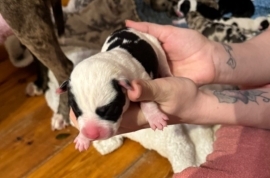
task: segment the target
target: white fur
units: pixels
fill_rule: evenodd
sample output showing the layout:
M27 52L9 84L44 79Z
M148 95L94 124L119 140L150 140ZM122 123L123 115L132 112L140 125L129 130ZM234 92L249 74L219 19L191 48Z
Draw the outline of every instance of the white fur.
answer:
M186 168L192 166L198 166L205 162L207 155L213 151L212 145L214 141L214 134L213 130L211 126L187 125L188 124L183 125L180 124L176 125L170 125L166 127L163 131L158 130L154 131L151 129L145 129L134 132L116 136L106 140L94 141L93 145L97 150L97 151L103 155L110 153L119 147L123 144L123 138L125 137L140 143L143 146L148 149L157 151L160 155L168 159L171 164L174 173L181 172Z
M190 10L188 11L196 11L197 9L197 1L195 0L189 0L190 2Z
M117 47L109 51L106 51L110 44L114 42L109 43L108 41L111 37L108 37L103 46L101 52L83 61L76 66L73 71L70 78L70 89L74 96L79 107L82 111L82 115L78 119L78 124L81 130L85 125L87 121L90 121L96 123L109 130L110 135L106 135L105 138L111 137L111 134L115 134L121 121L121 115L116 123L110 122L112 121L101 120L95 112L97 108L110 103L116 97L116 92L113 88L111 82L113 79L120 80L125 79L129 81L136 79L151 79L141 64L127 51L121 48ZM146 34L131 29L126 30L139 36L139 40L143 39L151 45L157 54L160 67L160 74L163 76L171 76L168 64L167 63L165 54L156 38ZM160 125L165 125L163 118L167 116L160 112L155 102L144 102L141 107L152 128L155 128L151 124L154 119L159 122L157 127L162 129ZM129 104L129 101L126 96L126 102L124 108L128 108ZM127 39L124 43L130 43ZM157 116L162 115L161 118Z
M59 103L59 94L58 94L55 92L59 85L55 77L51 71L49 69L48 74L49 78L48 87L50 89L45 92L45 97L49 106L53 111L55 113L53 116L51 119L51 124L52 130L60 130L64 128L66 126L62 124L60 124L64 122L64 119L58 115L56 114L57 112L58 107ZM87 57L97 53L99 51L95 50L90 50L86 48L82 47L76 47L68 46L66 47L62 47L62 49L65 54L68 58L69 59L71 59L72 63L75 65ZM71 124L73 124L72 121Z
M97 116L95 112L96 108L105 105L109 103L115 98L116 92L113 88L111 83L112 79L118 79L124 77L129 80L132 80L136 78L141 78L150 79L145 71L138 61L134 60L130 60L131 56L122 49L118 49L116 50L99 53L83 61L76 66L73 71L70 78L70 83L71 91L74 95L77 103L79 107L83 112L82 116L78 118L78 123L81 128L84 124L84 121L89 119L94 120L107 127L112 128L114 133L117 131L117 127L111 122L103 120L100 120L99 116ZM126 100L126 104L129 105L128 100ZM100 75L102 70L102 76Z
M27 95L32 96L38 96L43 94L43 91L39 89L38 88L33 82L29 82L31 83L28 83L26 87L26 91L25 91Z

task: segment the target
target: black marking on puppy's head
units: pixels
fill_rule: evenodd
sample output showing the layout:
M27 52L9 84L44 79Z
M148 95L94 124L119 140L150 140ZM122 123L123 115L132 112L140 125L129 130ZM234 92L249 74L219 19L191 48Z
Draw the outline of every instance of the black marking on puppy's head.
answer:
M260 25L261 27L262 28L259 30L264 30L268 28L269 26L269 21L267 20L263 20Z
M139 37L133 33L126 31L130 28L124 28L117 30L114 32L112 34L109 40L108 41L109 44L110 42L114 41L109 47L108 47L107 51L108 51L116 47L119 47L122 43L123 45L124 40L131 41L129 42L134 42L139 40ZM115 41L113 40L115 40L117 41Z
M108 42L113 41L108 48L107 51L111 50L117 47L124 49L143 66L146 71L151 77L152 78L157 78L158 76L158 59L156 54L152 46L144 40L139 38L135 33L129 31L123 30L113 34L111 37L108 41Z
M189 0L184 0L184 2L180 5L179 9L180 7L179 11L183 13L185 17L190 10L191 6L191 5Z
M82 114L82 111L79 107L76 101L76 99L74 95L70 90L70 87L68 90L68 103L69 105L72 109L75 115L77 120L78 120L78 116L79 118Z
M70 106L73 111L76 117L77 120L78 118L78 117L82 115L82 112L78 105L76 101L76 99L74 95L71 91L70 82L70 80L67 80L61 84L59 88L60 92L62 92L62 93L67 91L68 98L68 102L69 108Z
M111 83L116 92L116 96L115 97L111 102L106 105L96 108L95 113L102 119L114 122L117 122L120 117L122 114L124 105L125 105L126 98L121 86L119 84L117 80L115 79L113 79Z
M125 45L122 45L121 48L126 49L133 57L139 61L151 78L153 78L153 79L158 77L158 59L156 54L154 50L150 44L143 40L140 40L136 43L129 43Z
M111 36L113 36L117 34L123 32L121 31L126 31L130 28L126 27L122 27L124 28L121 28L117 30L116 30L113 32L112 32ZM107 41L110 42L111 38L110 40Z

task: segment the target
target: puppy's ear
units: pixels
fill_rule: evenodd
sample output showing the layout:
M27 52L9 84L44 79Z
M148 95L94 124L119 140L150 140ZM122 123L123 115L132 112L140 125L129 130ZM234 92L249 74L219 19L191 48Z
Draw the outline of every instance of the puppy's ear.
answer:
M118 84L127 90L132 90L133 89L129 80L125 78L120 78L122 79L118 79Z
M56 91L57 94L61 94L67 91L69 86L69 80L65 80L67 81L64 81Z

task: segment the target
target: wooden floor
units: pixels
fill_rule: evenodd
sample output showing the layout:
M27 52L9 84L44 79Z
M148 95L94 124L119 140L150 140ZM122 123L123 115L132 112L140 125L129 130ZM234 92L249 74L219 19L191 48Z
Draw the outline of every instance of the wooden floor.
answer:
M0 178L19 178L23 177L36 178L106 178L114 177L129 178L155 178L172 177L172 172L171 167L167 159L161 157L156 152L145 149L137 143L127 139L122 147L116 151L106 156L101 156L92 146L88 151L81 153L74 149L73 140L78 133L77 130L71 127L61 131L51 131L50 120L52 113L47 106L43 96L37 97L27 97L24 92L27 83L34 80L35 76L33 66L22 68L15 68L8 59L5 51L0 46L0 144ZM58 134L70 134L68 137L60 139Z

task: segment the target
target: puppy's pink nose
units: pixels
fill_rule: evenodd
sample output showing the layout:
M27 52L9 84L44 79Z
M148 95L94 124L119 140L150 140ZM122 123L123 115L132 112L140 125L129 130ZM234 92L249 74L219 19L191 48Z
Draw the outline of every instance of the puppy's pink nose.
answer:
M85 128L84 127L82 131L83 135L84 135L88 138L92 140L98 139L100 135L100 133L99 128L95 127L90 127L89 129L89 126Z

